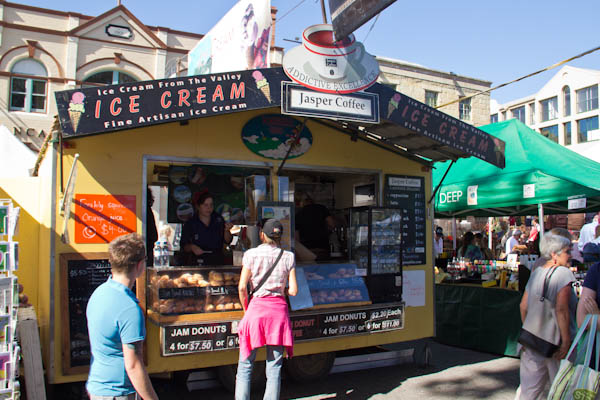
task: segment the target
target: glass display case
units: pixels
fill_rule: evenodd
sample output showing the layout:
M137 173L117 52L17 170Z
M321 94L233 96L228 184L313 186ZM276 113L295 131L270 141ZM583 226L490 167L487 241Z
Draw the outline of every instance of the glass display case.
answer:
M352 264L317 264L319 265L301 266L303 270L312 300L313 306L336 305L343 303L357 303L366 304L370 303L368 291L363 277L356 276L356 266Z
M372 302L400 301L402 290L402 213L400 208L366 207L355 207L350 210L350 220L348 236L348 248L350 260L357 263L359 274L367 277L367 284Z
M240 279L240 267L195 268L185 267L154 267L147 269L147 284L146 297L149 310L157 316L170 316L188 314L234 311L243 310L239 300L237 287Z

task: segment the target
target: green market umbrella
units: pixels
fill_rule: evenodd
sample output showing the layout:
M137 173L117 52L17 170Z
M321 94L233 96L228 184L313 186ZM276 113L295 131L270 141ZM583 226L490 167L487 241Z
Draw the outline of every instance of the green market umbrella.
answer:
M505 154L506 166L504 170L473 157L457 160L444 177L451 161L434 163L433 180L434 188L443 183L435 194L435 217L442 218L465 215L480 216L531 215L537 214L539 204L543 205L543 213L548 214L579 212L600 210L600 164L576 153L546 138L516 119L479 127L485 132L506 142Z

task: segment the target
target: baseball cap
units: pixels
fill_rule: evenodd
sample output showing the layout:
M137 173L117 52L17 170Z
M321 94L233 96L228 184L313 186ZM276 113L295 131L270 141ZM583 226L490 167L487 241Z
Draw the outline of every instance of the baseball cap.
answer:
M518 229L515 229L512 233L512 236L520 235L519 236L523 233Z
M283 233L283 227L281 223L276 219L268 219L263 225L262 230L265 235L272 239L277 239L281 237Z
M443 229L441 227L437 227L435 231L436 234L439 235L443 235Z

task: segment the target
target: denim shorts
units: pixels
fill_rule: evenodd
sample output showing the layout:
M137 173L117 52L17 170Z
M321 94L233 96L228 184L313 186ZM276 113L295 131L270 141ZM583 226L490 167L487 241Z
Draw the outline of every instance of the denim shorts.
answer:
M107 396L95 395L88 393L90 400L135 400L139 399L139 398L135 392L127 395L115 396Z

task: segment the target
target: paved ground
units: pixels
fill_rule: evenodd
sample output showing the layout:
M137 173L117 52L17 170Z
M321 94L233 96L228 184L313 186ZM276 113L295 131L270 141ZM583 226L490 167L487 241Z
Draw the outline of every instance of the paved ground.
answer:
M501 400L513 400L519 381L519 359L504 357L447 346L428 340L432 353L432 358L430 367L421 368L413 364L335 374L329 375L326 379L308 384L300 384L283 377L281 399L376 399L429 400L484 399ZM233 394L222 387L188 392L185 383L177 380L154 380L154 384L161 400L201 400L233 399ZM84 397L65 395L64 391L56 391L51 398L64 400ZM258 391L253 394L253 399L262 399L262 392Z
M349 399L398 399L407 400L478 399L513 400L519 381L518 372L520 360L446 346L429 340L432 353L432 362L428 368L420 368L413 364L335 374L329 376L324 380L306 384L300 384L286 378L282 383L281 399L304 399L308 400L340 398ZM174 400L218 399L233 398L232 394L224 389L219 388L187 392L164 387L160 395L161 399ZM262 393L257 391L252 398L261 399Z

